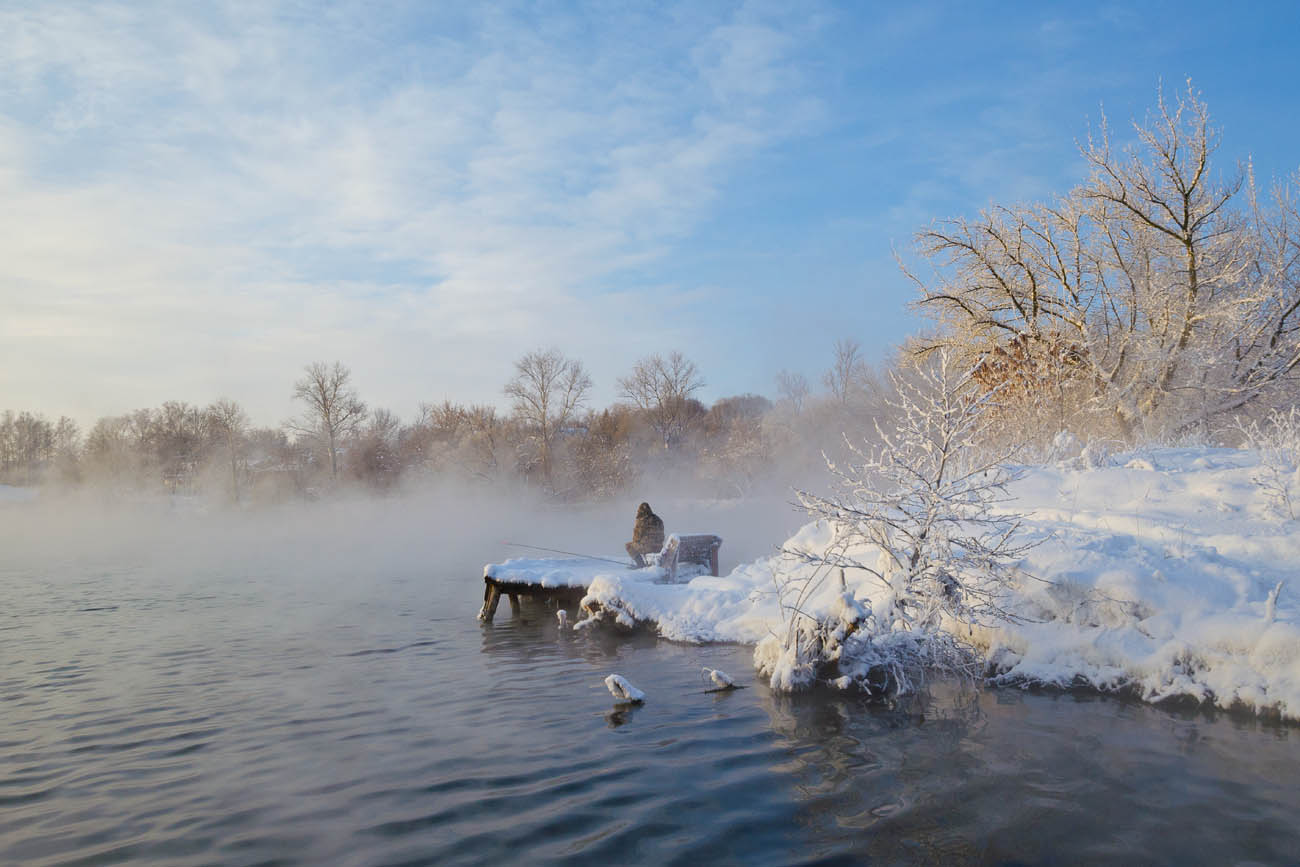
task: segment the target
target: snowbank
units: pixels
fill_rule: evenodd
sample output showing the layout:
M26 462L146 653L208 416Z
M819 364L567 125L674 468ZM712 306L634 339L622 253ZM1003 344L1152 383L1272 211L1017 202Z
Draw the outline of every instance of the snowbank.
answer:
M1009 509L1025 514L1026 537L1039 543L1026 557L1012 610L1027 622L963 635L986 651L996 681L1132 690L1151 701L1184 696L1226 707L1243 706L1300 720L1300 581L1288 583L1300 562L1300 526L1279 518L1257 481L1260 457L1253 451L1214 449L1165 449L1111 458L1107 466L1058 465L1031 469L1011 487ZM775 579L814 579L818 568L788 556L776 555L739 567L726 577L699 577L680 585L657 584L630 573L598 568L587 573L588 593L583 605L610 614L621 622L652 621L663 636L678 641L755 643L784 629ZM888 602L868 572L848 569L844 578L851 593L883 611ZM832 539L829 527L813 522L786 543L785 549L824 552ZM842 603L838 575L801 603L811 613L832 613ZM872 551L850 552L871 563Z

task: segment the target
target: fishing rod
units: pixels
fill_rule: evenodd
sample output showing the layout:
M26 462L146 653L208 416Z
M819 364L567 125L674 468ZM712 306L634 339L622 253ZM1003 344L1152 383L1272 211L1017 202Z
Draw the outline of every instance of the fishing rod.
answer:
M501 544L508 546L512 546L573 556L581 558L613 563L623 566L627 566L629 562L574 552L516 542L503 541Z

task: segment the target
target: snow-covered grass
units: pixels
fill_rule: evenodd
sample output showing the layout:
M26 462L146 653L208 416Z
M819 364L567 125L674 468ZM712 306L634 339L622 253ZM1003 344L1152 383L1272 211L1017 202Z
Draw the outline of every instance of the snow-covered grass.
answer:
M1298 517L1297 510L1300 506L1300 407L1293 406L1286 412L1274 409L1265 419L1241 425L1241 431L1245 445L1260 452L1260 464L1253 477L1266 493L1270 504L1280 516L1293 520Z
M1288 584L1300 559L1300 527L1278 513L1274 495L1259 483L1261 459L1259 451L1199 448L1146 450L1098 461L1078 459L1029 469L1007 489L1012 498L1003 506L1023 516L1024 539L1038 543L1026 551L1008 608L1018 621L983 627L948 624L953 639L976 648L987 661L986 673L994 683L1127 690L1152 701L1182 697L1300 720L1300 582ZM779 587L811 579L823 566L779 554L740 566L724 577L703 576L681 585L657 584L617 570L596 570L583 605L622 622L651 622L665 638L682 641L759 643L787 629L778 600ZM801 603L805 611L829 623L852 623L888 606L879 583L867 571L848 568L843 580L820 581L818 592ZM829 549L835 537L827 523L817 521L802 528L784 547L807 552ZM834 640L861 642L852 652L869 656L873 645L888 659L881 641L907 642L906 635L861 635L856 626ZM770 645L755 656L761 670L773 668ZM851 552L862 562L870 562L871 550Z

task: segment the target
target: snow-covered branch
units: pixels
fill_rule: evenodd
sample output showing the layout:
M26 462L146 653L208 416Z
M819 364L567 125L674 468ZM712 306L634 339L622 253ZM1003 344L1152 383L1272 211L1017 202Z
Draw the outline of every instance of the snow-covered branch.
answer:
M932 355L914 378L895 377L896 398L891 405L899 422L894 430L877 429L878 446L847 443L852 459L844 466L826 462L837 483L835 493L797 492L804 509L833 528L833 543L819 551L789 550L789 558L825 567L778 587L788 619L784 635L770 637L756 653L756 662L778 688L791 688L844 677L860 679L870 689L899 689L915 680L917 668L935 664L951 672L968 673L975 662L953 630L1015 620L1007 606L1017 566L1029 547L1019 541L1019 517L1000 508L1006 499L1005 487L1013 478L1008 454L988 451L981 446L992 402L945 350ZM806 602L833 573L840 577L840 601L830 618L813 618L803 613ZM849 590L843 576L849 568L876 586L874 607Z

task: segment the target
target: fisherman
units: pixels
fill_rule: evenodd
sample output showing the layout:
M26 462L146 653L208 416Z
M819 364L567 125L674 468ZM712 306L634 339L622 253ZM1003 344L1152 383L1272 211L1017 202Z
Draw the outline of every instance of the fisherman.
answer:
M644 555L651 553L658 553L664 546L664 522L654 513L648 503L642 502L637 510L632 541L626 544L626 550L638 568L647 566Z

